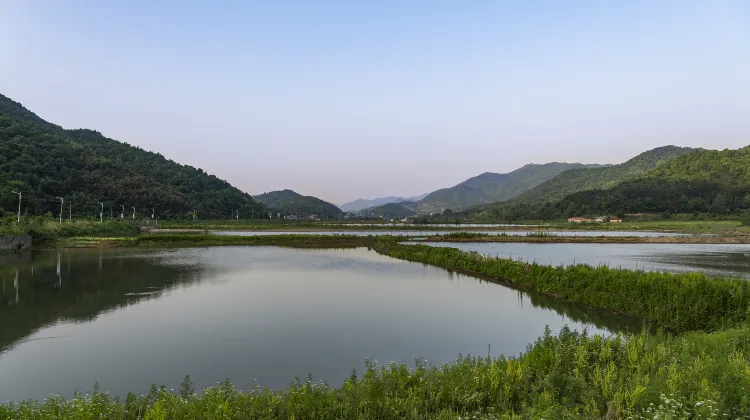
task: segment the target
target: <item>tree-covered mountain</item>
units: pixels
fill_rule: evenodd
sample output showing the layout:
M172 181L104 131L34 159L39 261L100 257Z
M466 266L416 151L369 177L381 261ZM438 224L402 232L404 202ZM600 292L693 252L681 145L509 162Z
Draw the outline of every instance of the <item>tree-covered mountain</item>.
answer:
M678 157L699 150L685 147L665 146L647 151L621 164L601 167L572 169L561 173L556 176L517 196L512 201L532 203L542 203L548 201L557 201L570 194L580 191L594 189L608 189L624 181L644 174Z
M700 150L680 156L660 165L644 175L622 182L609 189L591 189L569 194L557 202L547 201L543 203L513 202L477 207L466 213L476 219L511 220L548 220L563 217L601 215L622 215L636 213L657 213L664 214L688 213L730 215L737 215L750 211L750 145L741 149L720 151Z
M417 203L411 202L400 202L398 203L390 203L363 210L362 213L368 217L397 218L401 218L410 217L416 215L417 213L415 209Z
M342 214L342 210L330 203L312 196L304 196L293 191L287 189L285 190L269 192L255 196L253 198L273 211L302 216L316 215L321 216L326 216L331 218L335 218Z
M139 215L151 215L151 208L159 218L183 217L195 208L200 218L217 218L230 217L239 211L240 217L250 217L251 211L260 211L264 208L254 201L251 196L233 187L227 182L196 168L179 164L160 155L102 136L99 132L88 130L67 130L45 121L9 98L0 94L0 206L6 210L16 210L17 198L12 189L23 193L22 214L37 215L50 212L56 215L60 213L60 196L65 200L65 214L72 213L74 217L98 215L103 202L105 215L109 216L111 207L116 215L124 205L125 213L130 216L134 206Z
M482 204L508 200L566 171L578 168L594 168L602 165L586 165L578 163L562 163L554 162L545 164L528 164L507 174L491 173L487 172L471 178L461 183L449 188L440 189L429 194L419 202L419 213L441 212L445 209L456 210Z
M390 203L396 203L412 201L418 201L425 197L428 194L423 194L415 197L398 197L396 196L380 197L373 199L358 199L338 206L345 212L357 212L366 209Z

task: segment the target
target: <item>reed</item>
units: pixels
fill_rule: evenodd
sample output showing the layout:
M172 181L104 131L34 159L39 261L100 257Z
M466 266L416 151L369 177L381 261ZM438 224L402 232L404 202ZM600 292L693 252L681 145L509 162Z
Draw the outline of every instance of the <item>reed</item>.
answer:
M555 267L484 256L451 248L381 242L374 248L379 252L396 258L429 264L490 277L509 284L530 289L568 301L587 305L635 317L677 332L700 330L710 331L742 325L750 320L750 283L744 280L715 278L695 273L676 274L620 269L601 266L576 265L564 267Z
M745 327L714 333L691 333L679 336L642 334L610 337L592 336L564 329L556 336L546 333L517 357L460 357L452 363L435 367L417 358L412 369L400 362L382 366L370 361L361 376L354 373L337 388L308 380L296 380L284 389L274 390L258 388L242 391L227 382L195 393L188 377L177 392L154 387L145 395L130 394L122 400L103 393L76 396L69 400L58 398L0 405L0 419L272 419L492 419L531 418L564 419L568 418L619 419L746 418L750 413L750 328Z

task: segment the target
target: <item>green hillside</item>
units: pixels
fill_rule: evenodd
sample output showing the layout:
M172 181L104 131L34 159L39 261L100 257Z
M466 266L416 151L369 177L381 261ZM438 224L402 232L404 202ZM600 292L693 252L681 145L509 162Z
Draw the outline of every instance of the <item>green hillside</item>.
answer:
M590 189L567 195L562 200L540 204L517 202L478 207L468 212L472 217L479 219L524 220L552 219L561 217L642 213L678 213L711 214L729 216L738 216L750 210L750 146L741 149L717 151L701 150L681 156L661 165L644 175L620 183L609 189Z
M621 164L603 167L571 169L560 174L517 196L513 201L532 203L541 203L547 201L557 201L570 194L580 191L592 189L607 189L613 187L619 183L643 174L680 156L699 150L690 148L673 146L664 146L647 151Z
M485 173L469 179L455 186L438 190L429 194L419 202L419 213L440 212L444 209L459 209L481 204L508 200L566 171L581 168L597 167L601 165L585 165L578 163L562 163L555 162L544 164L528 164L507 174Z
M311 196L303 196L289 189L285 190L269 192L255 196L253 198L273 211L304 216L313 215L324 216L335 218L342 214L342 210L330 203Z
M416 203L412 202L402 202L400 203L390 203L364 210L361 212L369 217L398 218L402 218L414 216L418 213L415 211Z
M60 214L60 201L55 197L65 197L65 215L70 212L76 217L99 215L100 202L104 203L105 215L109 216L111 206L115 215L123 204L126 214L131 214L134 206L139 215L151 214L152 207L158 218L186 217L186 213L196 209L200 218L224 218L239 210L241 216L264 209L251 196L233 187L227 182L196 168L171 161L160 155L102 136L99 132L88 130L66 130L58 126L48 123L9 98L0 94L0 206L7 211L16 209L17 197L10 190L20 190L23 194L22 214L37 215L47 213Z

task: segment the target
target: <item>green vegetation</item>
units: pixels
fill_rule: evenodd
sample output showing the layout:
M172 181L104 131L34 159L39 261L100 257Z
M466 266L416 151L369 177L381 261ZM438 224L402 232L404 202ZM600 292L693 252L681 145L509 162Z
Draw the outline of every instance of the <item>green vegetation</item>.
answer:
M22 220L22 224L17 224L15 219L7 218L0 220L0 236L24 234L30 234L35 244L51 241L61 238L88 236L102 237L111 236L117 237L138 235L140 230L137 224L130 221L107 221L103 223L86 220L63 221L62 223L47 217L30 217Z
M304 196L290 190L283 190L264 193L253 197L255 200L269 208L273 213L286 213L286 215L293 215L298 218L304 218L308 216L315 215L319 217L336 218L343 214L342 210L332 204L312 196Z
M577 163L560 163L555 162L546 164L528 164L507 174L485 173L469 179L453 187L438 190L429 194L419 202L420 212L441 211L446 208L455 210L481 204L508 200L566 171L575 169L597 167L601 165L585 165Z
M650 333L604 337L576 333L564 328L557 337L547 333L516 357L460 357L453 363L434 367L417 358L414 369L398 362L379 367L372 361L361 375L354 373L339 387L299 380L280 390L257 389L242 391L227 383L195 393L188 377L179 392L153 387L150 393L119 399L106 394L79 395L69 400L55 397L43 402L29 401L0 405L0 419L81 419L96 418L129 419L299 418L312 419L387 419L394 418L423 419L600 418L647 419L708 418L741 418L750 415L750 282L711 278L695 274L666 274L579 266L556 268L492 258L448 248L433 248L422 245L401 245L395 238L286 235L251 237L223 237L207 235L153 235L139 239L144 246L229 244L280 245L297 246L314 243L336 246L370 246L379 252L397 258L445 267L522 288L533 289L555 298L634 316L680 334Z
M416 204L412 202L402 202L400 203L388 203L380 206L365 210L364 212L369 216L376 217L383 217L388 219L393 218L401 218L410 217L416 215Z
M528 164L507 174L489 173L480 174L452 187L438 190L428 194L420 200L415 202L408 202L392 203L368 209L368 212L377 216L392 217L407 217L417 213L424 213L441 212L445 209L461 209L482 204L508 200L568 170L579 168L599 167L601 165L586 165L578 163L560 163L554 162L545 164Z
M371 362L361 376L353 374L338 388L306 380L293 382L285 389L240 391L227 383L195 393L187 377L179 393L154 387L147 395L130 395L123 400L99 393L90 396L80 395L68 401L56 397L43 402L30 401L0 406L0 419L214 419L218 418L289 419L486 419L537 418L560 419L576 418L669 419L695 418L699 419L742 418L750 414L750 357L750 328L744 327L711 334L693 333L675 337L662 334L650 336L644 334L606 338L582 335L565 329L556 338L546 333L518 357L461 357L453 363L436 367L417 359L415 370L397 362L380 368Z
M376 251L396 258L428 264L485 276L510 285L527 288L571 302L584 304L635 317L678 332L700 330L713 331L723 328L740 326L750 320L750 283L744 280L711 278L698 273L676 274L637 271L582 265L555 267L488 257L473 253L462 252L454 248L432 247L425 245L402 245L394 242L375 246Z
M670 218L672 214L707 214L736 219L744 212L750 211L750 163L750 146L736 150L712 151L702 150L680 156L660 166L643 176L624 181L609 189L592 189L569 194L559 201L548 201L544 203L515 202L486 206L474 209L468 215L478 220L550 220L578 216L607 215L622 215L638 213L660 214L662 218Z
M528 203L543 203L547 201L557 201L562 199L566 196L579 191L595 189L606 189L611 188L622 182L644 174L680 156L691 153L699 149L671 146L664 146L647 151L621 164L603 167L572 169L564 172L555 177L516 197L513 201Z
M65 197L64 214L72 213L74 218L88 217L97 219L101 210L100 202L104 203L104 214L118 216L124 204L127 217L131 215L133 206L139 215L151 216L153 207L158 219L192 217L192 210L197 209L199 217L217 218L230 217L232 212L239 211L242 218L250 218L252 211L259 212L264 209L248 195L233 187L228 183L193 167L178 164L158 154L107 138L92 130L66 130L43 120L7 97L0 95L0 203L0 209L15 214L18 205L17 196L10 191L22 191L22 216L26 217L60 213L60 201L56 197Z

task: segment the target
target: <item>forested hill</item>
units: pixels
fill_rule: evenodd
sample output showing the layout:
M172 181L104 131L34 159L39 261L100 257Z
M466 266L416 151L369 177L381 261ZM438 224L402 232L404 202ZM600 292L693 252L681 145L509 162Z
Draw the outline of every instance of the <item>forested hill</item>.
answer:
M554 162L545 164L529 164L508 173L499 174L487 172L468 179L452 187L438 190L431 193L419 201L419 213L440 212L445 209L459 209L486 203L508 200L566 171L577 168L598 167L602 165L586 165L578 163L565 163Z
M257 201L272 210L285 213L290 215L292 214L306 217L311 215L326 216L330 218L335 218L342 214L342 210L330 203L312 196L304 196L291 190L282 190L278 191L268 192L254 197Z
M741 149L720 151L702 150L681 156L661 165L642 176L622 182L609 189L590 189L571 194L556 202L547 202L543 205L527 203L503 203L475 208L470 213L476 219L527 220L551 219L572 216L617 215L636 213L696 213L700 214L737 215L750 211L750 145Z
M116 214L123 204L128 215L135 206L138 214L151 214L151 208L159 218L185 217L186 213L196 209L200 218L225 218L238 211L241 217L250 217L250 212L265 210L251 196L233 187L227 182L196 168L179 164L160 155L102 136L99 132L88 130L67 130L43 120L19 104L0 94L0 206L7 211L17 207L17 198L10 190L23 191L23 214L35 215L51 212L57 216L61 202L55 197L65 197L65 215L71 203L73 216L98 216L100 202L104 203L106 217L110 214L110 205Z
M592 189L608 189L622 182L644 174L657 167L678 157L699 150L685 147L665 146L647 151L621 164L602 167L573 169L563 172L543 183L517 196L513 201L531 203L542 203L546 201L557 201L570 194L580 191Z

